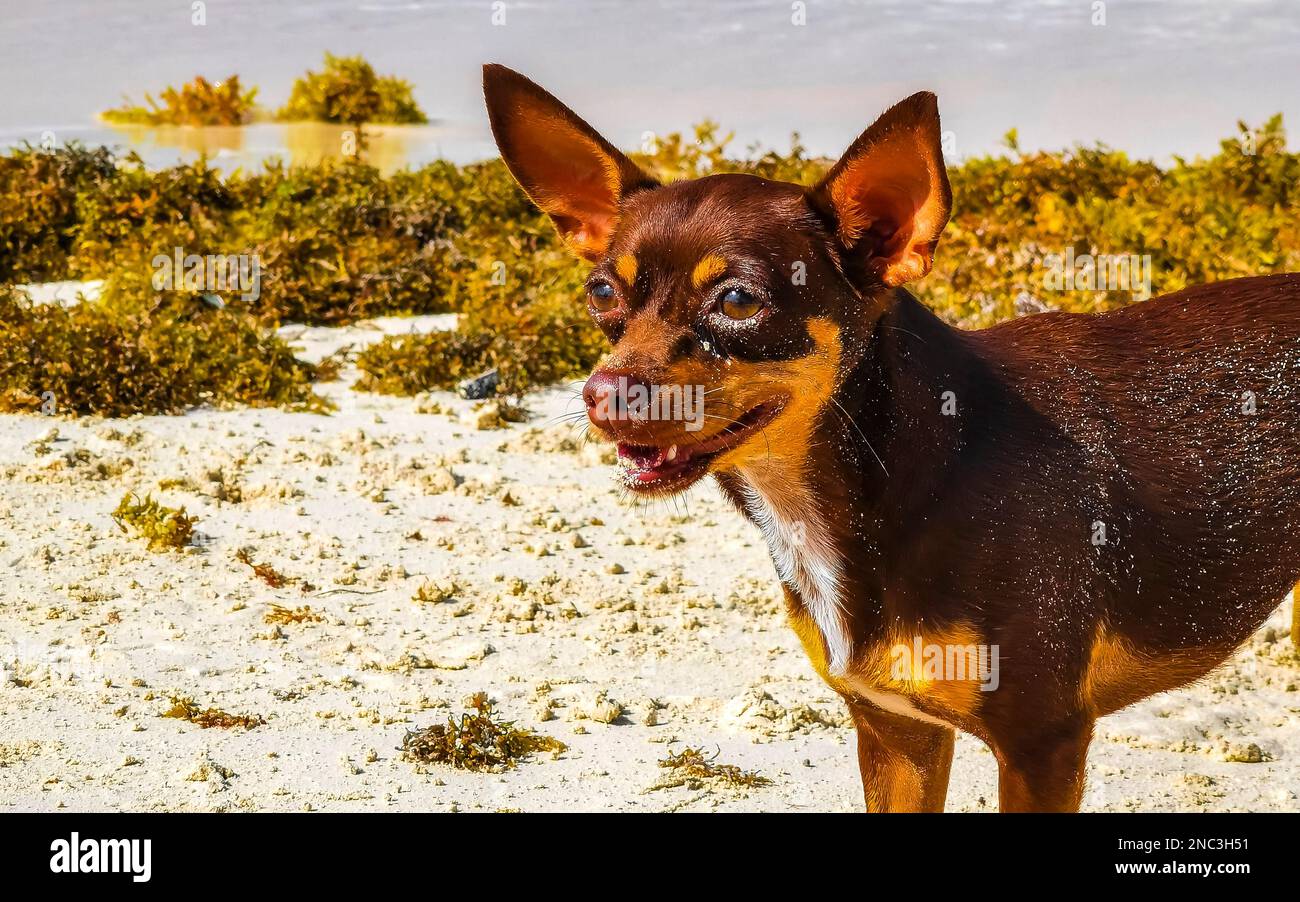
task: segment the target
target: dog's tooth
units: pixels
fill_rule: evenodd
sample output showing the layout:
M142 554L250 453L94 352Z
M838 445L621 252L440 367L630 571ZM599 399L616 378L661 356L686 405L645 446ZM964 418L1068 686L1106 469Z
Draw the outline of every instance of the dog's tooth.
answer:
M676 459L678 451L677 445L674 444L669 447L665 460L669 461L673 461Z

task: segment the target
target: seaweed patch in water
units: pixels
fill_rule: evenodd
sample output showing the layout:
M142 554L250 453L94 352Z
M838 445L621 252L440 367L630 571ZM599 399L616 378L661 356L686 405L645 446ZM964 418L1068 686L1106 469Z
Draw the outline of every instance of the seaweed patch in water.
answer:
M265 723L264 719L257 715L237 715L210 707L202 710L189 696L171 695L172 707L161 716L165 717L182 719L198 725L203 728L228 728L241 726L248 730Z
M184 508L175 509L163 506L148 494L142 499L134 493L127 493L111 515L122 530L127 533L129 527L146 540L151 551L185 547L190 541L197 518L187 516Z
M238 75L231 75L222 82L210 82L201 75L179 88L166 87L157 100L146 92L144 105L136 105L127 101L120 107L107 110L100 114L103 121L119 124L157 126L237 126L252 122L257 88L243 90Z
M457 768L476 771L500 771L514 766L519 760L535 752L548 751L558 754L566 750L567 746L555 738L516 726L497 717L492 704L485 693L477 693L471 700L472 711L462 713L458 721L454 716L449 716L446 724L435 724L422 730L410 731L403 738L402 753L404 758L416 764L416 769L422 772L428 764L446 764Z
M316 121L340 123L427 124L427 117L414 100L412 84L394 76L380 76L362 56L340 57L326 52L323 70L318 72L309 71L294 82L289 100L276 116L282 121Z
M716 763L717 753L710 757L705 755L702 748L688 747L679 752L669 752L668 757L658 762L659 766L670 771L650 788L652 790L695 785L707 781L735 788L749 788L770 785L771 780L754 771L745 771L736 766Z

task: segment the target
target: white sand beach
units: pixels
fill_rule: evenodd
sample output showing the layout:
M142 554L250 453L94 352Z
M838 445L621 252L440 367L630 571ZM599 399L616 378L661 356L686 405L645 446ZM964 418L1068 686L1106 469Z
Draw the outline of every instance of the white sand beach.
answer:
M411 400L356 393L349 370L320 390L340 405L332 416L249 409L109 420L0 415L0 810L851 811L861 807L853 734L838 698L816 678L785 621L776 580L761 538L708 487L677 503L630 504L614 483L610 450L588 445L558 415L577 409L573 392L559 388L530 397L531 421L497 428L472 403L445 392ZM1162 695L1102 721L1090 756L1085 811L1279 811L1300 809L1300 668L1288 637L1289 603L1231 661L1194 687ZM510 719L564 741L567 752L535 755L507 772L418 771L398 751L406 731L444 720L480 690ZM196 545L157 553L118 528L110 514L127 491L146 493L198 517ZM747 790L699 784L656 790L660 758L694 745L773 781ZM959 738L948 810L996 810L996 766L980 742ZM290 330L308 357L409 327L387 321L332 330ZM251 729L211 729L163 715L172 695L266 721ZM296 582L272 589L235 557L241 548ZM317 622L267 624L272 604L319 613ZM412 600L426 583L446 600Z

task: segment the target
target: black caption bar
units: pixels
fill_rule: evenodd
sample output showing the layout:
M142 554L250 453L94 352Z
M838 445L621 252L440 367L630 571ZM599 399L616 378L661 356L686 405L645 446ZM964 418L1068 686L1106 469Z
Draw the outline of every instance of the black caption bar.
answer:
M1247 881L1294 876L1295 815L1115 814L1048 816L953 815L669 815L79 814L0 815L0 860L6 879L133 891L206 887L310 888L422 886L444 893L462 883L469 889L530 892L559 878L587 885L601 873L690 869L693 892L716 880L720 889L754 878L777 881L822 872L828 880L872 881L887 870L896 879L933 880L947 874L1042 886L1113 885L1180 887L1191 882L1232 889Z

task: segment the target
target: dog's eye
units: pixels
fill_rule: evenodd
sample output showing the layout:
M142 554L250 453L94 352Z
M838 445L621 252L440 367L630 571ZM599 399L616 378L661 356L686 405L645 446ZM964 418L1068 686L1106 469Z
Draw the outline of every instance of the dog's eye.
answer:
M726 317L735 320L743 320L748 319L757 314L763 307L762 302L757 299L743 289L734 287L726 290L719 298L719 308Z
M614 287L607 281L598 281L591 285L588 291L591 305L597 312L609 312L617 307L618 301Z

